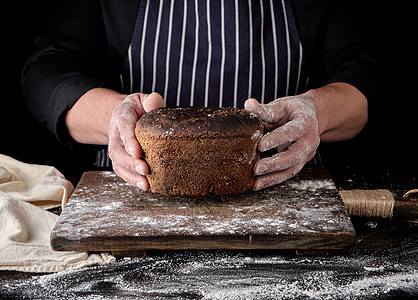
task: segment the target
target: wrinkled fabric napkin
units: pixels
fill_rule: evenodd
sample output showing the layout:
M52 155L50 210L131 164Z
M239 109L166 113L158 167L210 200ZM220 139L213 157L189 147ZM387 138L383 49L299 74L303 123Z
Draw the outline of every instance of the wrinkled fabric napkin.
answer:
M113 263L116 259L108 253L94 254L90 255L86 252L57 252L52 250L50 244L50 234L59 216L44 209L60 206L64 207L74 188L70 182L54 167L42 165L27 164L16 160L8 156L0 154L0 270L10 270L28 272L37 272L46 273L63 271L85 267Z

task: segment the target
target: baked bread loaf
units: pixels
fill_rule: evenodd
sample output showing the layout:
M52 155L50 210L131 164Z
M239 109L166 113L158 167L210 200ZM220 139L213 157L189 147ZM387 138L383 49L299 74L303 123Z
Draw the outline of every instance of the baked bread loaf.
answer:
M255 179L252 173L253 166L260 156L256 146L263 133L262 121L258 116L243 109L232 108L196 107L178 107L157 109L141 117L136 126L135 134L143 152L143 157L149 166L150 172L147 178L152 192L167 195L183 195L196 196L238 194L246 191L252 187Z

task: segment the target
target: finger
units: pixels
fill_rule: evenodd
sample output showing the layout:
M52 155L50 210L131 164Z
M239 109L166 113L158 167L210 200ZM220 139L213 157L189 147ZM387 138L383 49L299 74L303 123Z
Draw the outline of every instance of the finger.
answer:
M139 159L142 155L142 151L138 142L135 135L135 130L136 122L130 124L121 122L119 124L118 122L118 127L120 134L120 138L123 142L123 145L125 150L131 157L135 159Z
M274 115L272 110L268 110L255 99L252 98L245 101L244 106L245 109L258 115L263 121L267 122L272 123L272 122Z
M112 113L111 122L109 128L109 141L112 140L117 141L121 140L125 149L133 158L138 159L141 155L141 150L135 136L135 128L138 117L135 107L137 105L139 105L139 101L135 102L131 102L131 98L127 100L116 106Z
M282 126L277 128L270 132L269 132L262 137L258 145L258 150L262 152L275 148L283 144L291 143L297 140L306 134L314 126L310 126L308 122L302 118L296 118Z
M125 149L121 140L116 137L112 137L109 141L109 156L114 166L121 166L125 169L132 173L136 173L140 175L145 175L149 173L149 168L147 164L144 160L139 159L135 159L127 153Z
M253 190L257 191L262 189L268 187L278 184L287 180L291 178L297 174L301 169L303 167L296 166L295 167L284 170L280 172L273 173L257 177L255 181L253 186Z
M311 142L307 139L302 139L288 147L288 150L281 152L270 157L265 158L258 161L256 163L254 166L253 171L256 176L277 172L291 168L299 165L303 165L311 159L316 151L317 145Z
M270 103L266 104L261 104L255 99L252 98L247 100L244 104L245 109L256 114L266 123L277 124L275 123L279 122L284 119L285 113L286 113L284 109L281 109L281 105L280 101L274 101Z
M149 174L149 167L145 160L139 159L137 160L135 160L135 170L139 175L143 175L144 176L148 174Z
M121 141L113 140L109 140L109 156L112 161L113 169L117 175L127 182L132 185L140 188L145 191L149 190L149 185L144 175L149 172L148 166L145 161L141 160L136 160L126 153L126 152Z
M130 172L129 170L125 169L118 165L113 165L113 169L117 175L130 184L143 190L144 191L148 191L149 189L149 184L145 176L140 175L137 173Z

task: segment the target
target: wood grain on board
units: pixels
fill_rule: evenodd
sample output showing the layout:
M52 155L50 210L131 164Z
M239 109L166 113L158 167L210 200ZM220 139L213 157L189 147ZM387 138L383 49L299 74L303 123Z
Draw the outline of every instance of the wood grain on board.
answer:
M62 213L51 234L51 244L53 249L59 251L124 251L147 250L208 249L339 249L354 244L355 232L338 192L327 171L321 168L303 169L295 178L274 187L256 192L252 191L239 195L208 198L168 197L142 191L126 183L113 172L92 171L84 173L79 183Z

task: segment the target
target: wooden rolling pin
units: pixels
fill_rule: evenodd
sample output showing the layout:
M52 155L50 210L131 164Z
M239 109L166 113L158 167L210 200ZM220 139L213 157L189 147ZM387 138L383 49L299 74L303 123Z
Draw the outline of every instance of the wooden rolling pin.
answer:
M343 190L339 191L347 211L350 216L372 217L404 219L409 220L418 220L418 189L411 190L406 192L396 191L391 191L384 189L379 189L377 190Z

